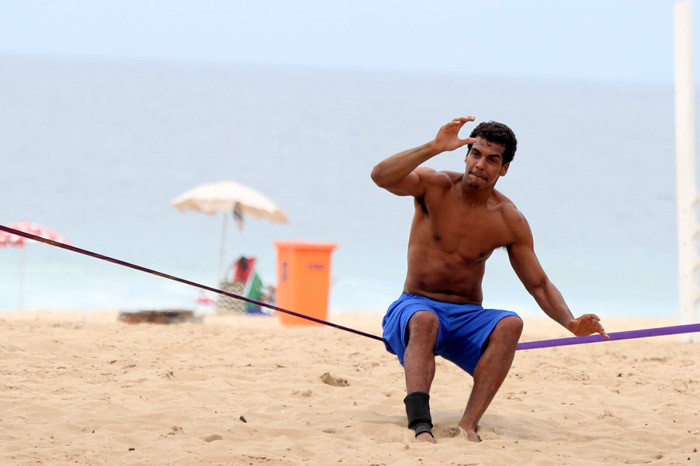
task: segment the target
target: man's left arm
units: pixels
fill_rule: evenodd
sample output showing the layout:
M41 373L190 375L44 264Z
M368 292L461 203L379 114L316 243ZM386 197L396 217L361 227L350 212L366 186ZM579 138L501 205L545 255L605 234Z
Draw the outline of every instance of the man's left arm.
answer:
M605 337L609 338L601 324L598 316L594 314L585 314L577 318L573 316L560 292L548 278L535 254L531 230L525 218L518 210L514 208L509 222L515 237L515 241L507 247L510 261L515 272L527 290L534 298L542 310L551 318L559 323L577 336L585 336L597 332Z

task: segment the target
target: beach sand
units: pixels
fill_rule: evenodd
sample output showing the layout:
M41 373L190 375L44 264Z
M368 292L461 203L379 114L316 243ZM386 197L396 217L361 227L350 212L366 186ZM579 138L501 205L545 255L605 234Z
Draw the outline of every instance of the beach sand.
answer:
M393 355L386 352L381 342L328 327L281 327L274 316L209 316L203 322L171 325L118 323L116 312L99 312L5 312L0 315L0 464L5 465L331 465L483 465L700 464L700 345L683 343L678 336L651 338L517 352L511 372L479 425L483 442L477 445L454 435L471 387L471 378L440 357L430 399L438 445L414 444L412 432L406 428L403 371ZM564 330L544 318L525 318L523 341L568 336ZM379 335L381 313L330 315L329 320ZM603 320L609 332L677 324L673 321Z

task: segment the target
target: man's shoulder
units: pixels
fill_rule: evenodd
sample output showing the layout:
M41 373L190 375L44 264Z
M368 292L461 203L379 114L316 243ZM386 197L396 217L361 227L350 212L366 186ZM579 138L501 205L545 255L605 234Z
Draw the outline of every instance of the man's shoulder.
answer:
M504 218L508 223L514 222L519 223L526 220L524 214L520 211L512 200L499 191L494 190L494 197L498 203L498 207L501 211Z
M517 209L513 201L504 194L494 188L493 193L493 198L496 202L499 208L508 209L508 210L513 209Z
M500 201L499 206L502 217L510 231L514 234L516 238L525 239L531 236L529 225L525 216L517 207L514 202L500 192L494 191Z

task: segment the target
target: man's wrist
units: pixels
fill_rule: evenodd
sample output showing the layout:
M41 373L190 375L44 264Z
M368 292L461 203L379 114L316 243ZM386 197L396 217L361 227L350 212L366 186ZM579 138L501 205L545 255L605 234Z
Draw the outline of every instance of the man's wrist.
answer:
M444 148L438 148L438 147L435 140L425 143L426 155L431 158L443 152L444 152Z

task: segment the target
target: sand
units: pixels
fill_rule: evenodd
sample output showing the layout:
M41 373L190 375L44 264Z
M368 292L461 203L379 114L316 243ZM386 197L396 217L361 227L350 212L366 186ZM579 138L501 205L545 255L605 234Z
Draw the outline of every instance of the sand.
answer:
M438 445L416 444L405 425L403 372L397 361L377 341L327 327L282 328L274 316L209 316L203 322L171 325L120 323L115 312L8 312L0 314L0 465L333 465L483 465L700 464L700 344L682 343L678 336L651 338L518 352L509 376L480 423L480 445L453 436L471 387L471 378L450 363L439 359L431 401ZM527 318L522 341L567 336L565 331L545 318ZM330 315L330 320L379 335L381 313ZM609 332L676 324L672 321L604 320Z

